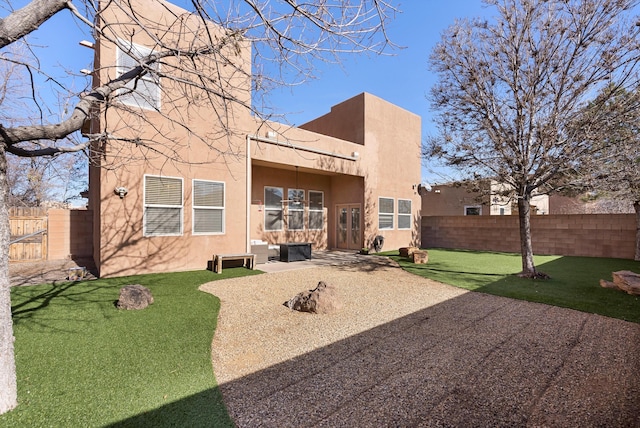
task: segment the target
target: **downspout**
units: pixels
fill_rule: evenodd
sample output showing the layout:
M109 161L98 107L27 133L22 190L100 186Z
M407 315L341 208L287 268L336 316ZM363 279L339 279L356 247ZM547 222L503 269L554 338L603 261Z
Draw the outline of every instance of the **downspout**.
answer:
M251 252L250 234L250 228L251 203L252 174L251 171L251 155L250 150L251 136L247 134L246 139L246 252L249 253Z

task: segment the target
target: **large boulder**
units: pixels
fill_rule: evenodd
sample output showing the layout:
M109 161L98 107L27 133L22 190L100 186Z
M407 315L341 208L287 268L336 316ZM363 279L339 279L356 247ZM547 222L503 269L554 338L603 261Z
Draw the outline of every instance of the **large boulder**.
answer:
M428 262L428 251L426 250L420 250L412 253L411 257L414 263L417 264L424 264Z
M116 304L116 308L130 310L143 309L154 302L153 296L148 288L138 284L128 285L120 289L119 299Z
M600 279L600 286L607 288L611 288L620 290L632 295L640 295L640 274L635 273L631 271L618 271L612 273L613 282L608 281Z
M292 310L317 314L325 314L332 313L340 309L341 305L336 288L327 284L323 281L320 281L315 289L299 293L284 304Z
M413 253L420 250L418 248L414 246L410 246L408 247L403 247L399 248L399 254L401 257L408 258L412 258Z

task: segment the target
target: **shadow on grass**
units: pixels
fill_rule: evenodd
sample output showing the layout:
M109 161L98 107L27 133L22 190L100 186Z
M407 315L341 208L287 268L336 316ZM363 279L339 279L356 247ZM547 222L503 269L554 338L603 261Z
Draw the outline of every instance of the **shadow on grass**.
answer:
M159 428L180 427L198 428L202 427L231 428L235 427L224 406L219 388L213 388L154 409L106 426L110 428L149 427Z
M640 323L640 296L632 296L620 291L603 288L598 284L600 279L610 279L612 272L622 270L640 271L640 262L634 260L559 256L536 256L535 261L538 270L551 276L550 280L535 280L516 277L521 268L521 259L519 254L433 249L429 249L429 263L420 265L398 256L391 256L407 271L420 276L473 291L534 302L543 303Z
M16 287L11 288L12 295L19 406L13 411L0 416L0 426L105 426L121 418L120 426L213 426L231 426L212 372L211 363L211 344L220 304L219 299L197 289L206 282L259 273L240 268L226 270L220 275L207 271L183 272ZM123 285L138 283L150 288L155 302L142 311L117 310L113 304Z
M183 426L261 426L469 426L637 426L640 422L640 403L634 398L640 382L635 373L640 365L640 325L558 308L475 293L467 293L441 302L245 376L218 386L232 419L208 419L190 415L211 398L216 399L218 391L207 391L111 425L115 427L140 426L172 426L167 420L184 413ZM511 286L512 276L425 266L415 268L437 274L484 278L477 285L478 291L491 292ZM269 341L246 343L247 352L269 352ZM349 267L366 275L382 267L377 263ZM308 316L291 312L286 315L291 323L304 323ZM566 269L567 264L548 262L549 271ZM541 281L522 280L530 287L537 287ZM218 418L217 413L203 409L208 418ZM621 366L611 364L612 360L624 362ZM285 325L278 325L283 332L289 331Z

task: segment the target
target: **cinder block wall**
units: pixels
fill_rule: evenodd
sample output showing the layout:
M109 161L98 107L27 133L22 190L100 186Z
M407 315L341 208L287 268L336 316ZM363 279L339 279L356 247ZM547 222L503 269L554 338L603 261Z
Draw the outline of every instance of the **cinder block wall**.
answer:
M531 217L533 250L535 254L546 255L583 256L634 259L635 251L636 222L635 214L591 214L589 215L548 215ZM422 217L422 247L447 248L509 252L520 252L519 221L517 215L510 216L434 216Z
M50 260L56 260L72 258L93 258L92 227L92 211L88 210L77 210L51 209L47 211L48 221L48 254L47 258Z

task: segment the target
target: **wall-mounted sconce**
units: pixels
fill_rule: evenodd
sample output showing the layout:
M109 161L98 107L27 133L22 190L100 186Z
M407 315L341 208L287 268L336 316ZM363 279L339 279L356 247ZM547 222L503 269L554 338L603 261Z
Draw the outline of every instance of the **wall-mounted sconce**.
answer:
M422 194L424 192L430 192L432 189L431 185L430 185L427 183L418 183L420 184L415 184L411 187L415 190L417 190L418 194Z
M266 133L266 137L272 139L276 138L277 136L276 132L274 131L267 131Z
M352 153L352 157L356 159L359 158L359 152L355 151L353 152Z
M79 42L79 46L80 45L87 48L94 49L94 43L91 42L86 40L82 40Z
M128 191L129 190L125 187L119 186L121 187L117 187L114 189L114 193L120 197L120 199L122 199L127 195Z

